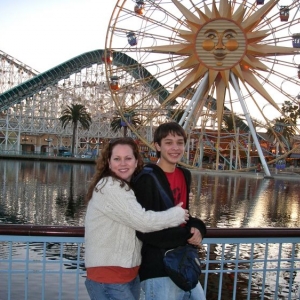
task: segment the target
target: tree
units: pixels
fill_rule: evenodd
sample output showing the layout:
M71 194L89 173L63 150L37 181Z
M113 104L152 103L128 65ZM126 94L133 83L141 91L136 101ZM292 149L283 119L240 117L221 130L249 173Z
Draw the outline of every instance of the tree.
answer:
M127 135L128 126L126 122L123 119L119 111L115 111L112 121L110 125L113 131L114 132L118 132L116 131L120 130L123 126L124 130L123 134L125 138ZM135 111L130 108L125 108L123 114L127 121L129 123L134 127L141 125L141 121L137 116Z
M234 114L230 113L231 114L224 114L223 116L221 130L223 130L229 132L233 131L236 129L234 128L238 128L242 131L249 131L249 128L244 119Z
M234 130L235 125L235 121L232 116L233 115L230 115L224 114L223 117L221 129L222 130L230 132Z
M60 118L58 119L62 122L62 127L64 128L71 122L73 126L72 145L71 151L73 157L74 153L76 135L78 124L79 123L82 125L83 129L87 129L88 130L92 121L90 114L87 111L86 107L80 104L70 104L72 105L67 105L67 107L66 108L62 110L62 114Z
M300 118L300 110L298 105L296 105L290 101L285 101L282 105L282 110L290 119L290 121L296 125L297 123L297 119Z
M173 109L169 109L168 113L168 117L174 121L178 123L179 123L185 112L185 110L181 109L176 109L178 110ZM182 125L181 123L182 127L184 125L184 121Z
M290 142L291 138L295 135L296 131L295 129L296 125L297 124L290 123L290 121L283 117L278 118L274 119L274 125L270 128L267 131L267 135L270 137L274 137L277 142L281 142L282 143L288 148L290 148Z

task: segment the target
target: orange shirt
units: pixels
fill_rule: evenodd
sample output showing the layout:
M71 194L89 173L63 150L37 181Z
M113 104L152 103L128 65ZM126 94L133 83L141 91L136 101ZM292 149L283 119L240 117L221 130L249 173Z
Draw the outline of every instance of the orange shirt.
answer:
M127 283L133 280L138 274L139 266L131 268L125 268L116 266L112 266L110 267L95 267L87 268L87 278L96 282L105 283Z

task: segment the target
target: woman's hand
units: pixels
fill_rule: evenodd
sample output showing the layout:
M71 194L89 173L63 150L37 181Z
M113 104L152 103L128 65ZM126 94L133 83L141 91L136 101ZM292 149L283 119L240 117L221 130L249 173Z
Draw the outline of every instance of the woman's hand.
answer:
M189 212L186 208L185 210L185 221L187 222L189 219ZM184 202L180 202L180 203L175 206L177 206L182 207L183 203Z

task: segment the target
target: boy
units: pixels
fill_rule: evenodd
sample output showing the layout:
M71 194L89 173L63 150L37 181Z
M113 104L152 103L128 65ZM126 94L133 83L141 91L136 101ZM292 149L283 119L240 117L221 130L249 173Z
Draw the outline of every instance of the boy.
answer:
M199 245L206 232L206 225L199 219L191 217L186 225L150 233L145 234L137 232L138 238L143 242L142 253L142 262L139 272L142 288L145 295L145 300L182 300L187 299L196 300L202 300L206 298L199 282L191 292L186 292L181 289L169 278L164 269L163 260L164 252L169 249L184 245L187 243L194 245ZM183 208L189 209L189 196L191 179L191 175L190 171L177 165L184 153L187 139L186 134L182 127L177 122L171 122L160 125L156 130L154 134L154 144L156 149L158 160L157 164L148 164L147 167L151 167L164 189L175 204L183 201ZM143 174L134 184L134 188L137 199L142 206L147 210L161 211L166 209L164 202L151 175Z

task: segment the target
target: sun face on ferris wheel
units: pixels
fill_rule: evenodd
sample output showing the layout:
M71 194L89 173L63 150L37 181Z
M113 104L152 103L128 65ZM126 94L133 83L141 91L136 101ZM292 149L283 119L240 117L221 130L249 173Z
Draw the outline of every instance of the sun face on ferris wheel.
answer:
M186 19L186 23L190 30L188 31L179 30L179 35L185 42L172 45L162 46L153 46L148 49L160 52L172 52L176 54L188 57L181 62L178 67L184 69L189 69L190 72L171 94L169 97L173 98L181 94L183 90L201 79L205 73L209 72L209 81L208 90L214 83L219 95L225 95L225 90L228 86L229 78L229 72L232 71L241 81L246 82L262 95L271 104L275 107L278 107L270 95L266 92L253 74L252 70L261 70L268 71L268 67L261 62L258 58L278 55L282 54L287 55L294 55L298 51L293 48L268 45L262 45L259 43L270 34L264 30L256 30L260 22L276 4L278 1L272 0L263 6L250 16L245 17L246 9L244 5L240 4L235 13L232 13L232 8L229 2L224 1L220 2L220 9L217 8L214 0L212 4L212 11L205 5L205 14L200 10L196 8L198 16L192 13L176 0L172 0Z
M187 0L155 1L136 0L132 1L119 0L112 15L106 38L106 47L108 51L124 55L124 65L113 66L107 62L107 76L114 83L119 78L119 83L112 88L112 96L121 115L125 107L139 112L143 121L141 128L130 128L139 136L140 129L153 123L159 124L180 115L185 115L179 120L191 130L199 132L199 128L215 127L221 132L224 117L232 117L232 124L238 119L243 122L233 126L236 135L238 128L247 130L253 121L262 128L268 128L272 119L282 114L280 104L287 100L298 104L299 92L300 62L299 56L300 34L297 30L299 19L300 0L291 1L282 6L279 0L220 1L214 0L191 1Z

